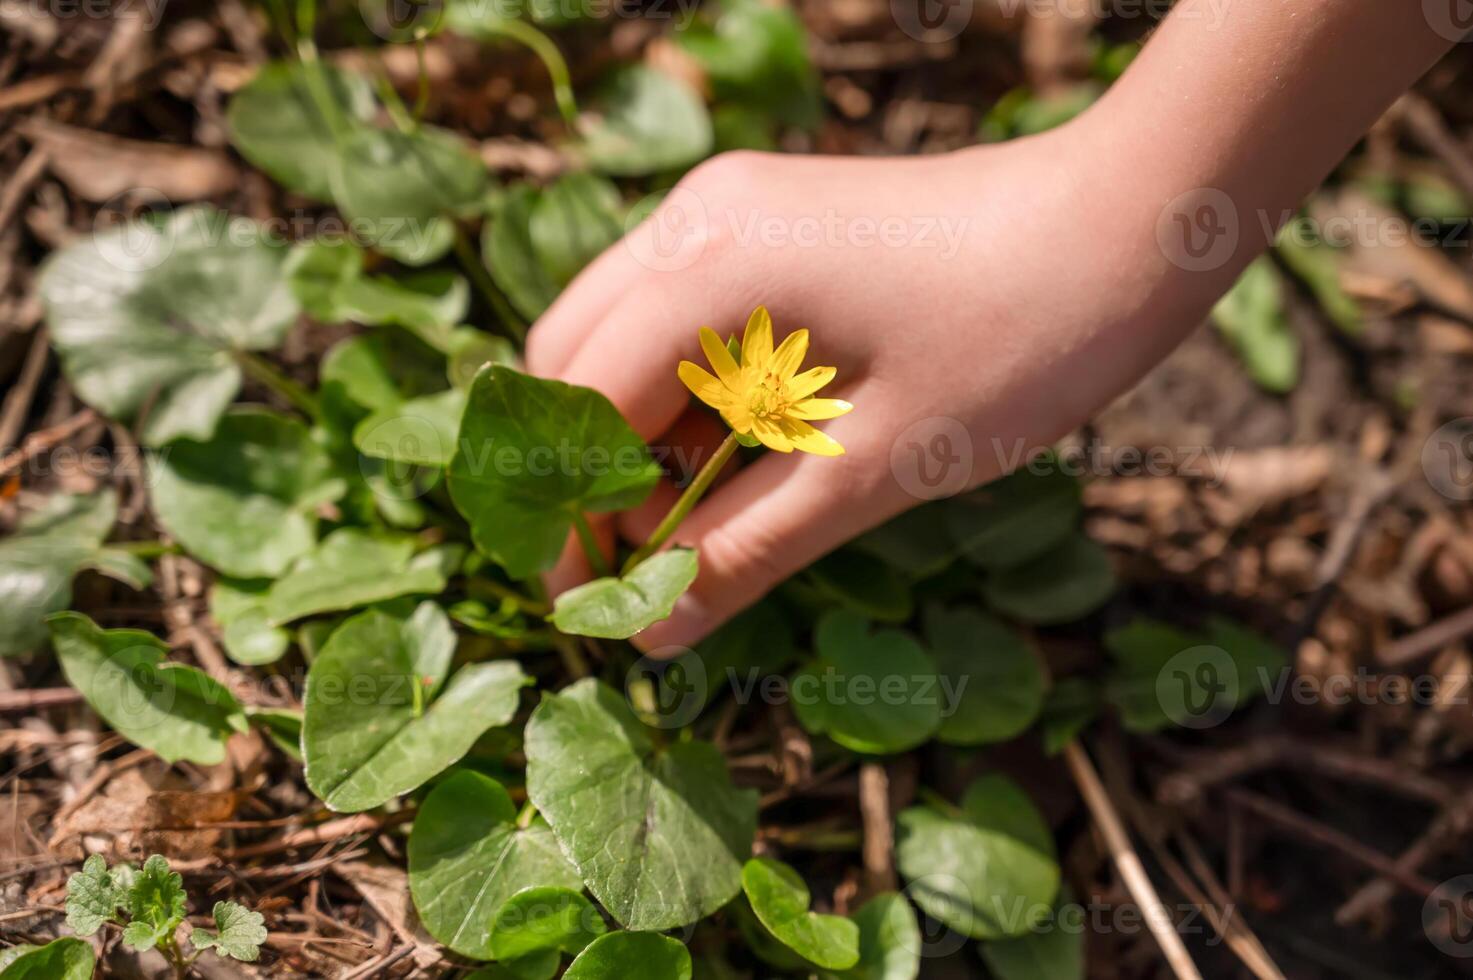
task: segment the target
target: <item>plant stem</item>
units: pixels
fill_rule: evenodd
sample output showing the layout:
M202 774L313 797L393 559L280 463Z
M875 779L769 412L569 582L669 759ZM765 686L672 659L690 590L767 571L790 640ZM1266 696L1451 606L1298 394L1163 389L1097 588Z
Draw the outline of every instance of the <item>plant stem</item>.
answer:
M606 577L611 574L611 570L602 552L585 515L580 511L575 511L573 516L574 524L580 543L592 569L597 576Z
M474 285L492 307L503 324L515 340L524 344L528 330L494 282L464 229L457 223L455 227L454 247L458 260Z
M576 639L565 634L555 632L554 641L565 667L571 676L577 679L589 676L591 672L591 668L579 647Z
M522 44L531 50L545 65L551 78L555 98L560 112L569 127L574 128L577 122L577 108L567 64L556 44L545 34L523 20L499 20L487 28L488 33L501 35Z
M526 829L530 826L538 811L535 805L528 799L524 804L519 813L516 819L516 826L520 829Z
M417 125L421 121L428 106L430 94L426 58L426 32L421 28L415 32L415 49L416 53L418 90L413 113L413 117Z
M105 546L110 549L127 553L143 559L151 559L160 557L167 554L181 554L182 550L177 543L154 540L141 540L137 541L128 541L110 542Z
M925 802L934 808L954 818L959 818L963 815L959 807L935 791L925 787L920 787L917 792L919 797Z
M734 454L738 444L735 433L729 433L714 455L699 472L659 524L648 540L630 556L623 567L623 574L626 574L660 548L676 529L708 490L721 470Z
M499 599L504 599L513 602L529 615L544 617L552 610L547 603L534 599L491 579L475 578L468 583L472 591L483 591L492 595Z
M275 392L304 414L315 421L319 416L319 407L315 396L303 386L289 378L268 361L248 352L237 351L235 355L237 362L246 374Z

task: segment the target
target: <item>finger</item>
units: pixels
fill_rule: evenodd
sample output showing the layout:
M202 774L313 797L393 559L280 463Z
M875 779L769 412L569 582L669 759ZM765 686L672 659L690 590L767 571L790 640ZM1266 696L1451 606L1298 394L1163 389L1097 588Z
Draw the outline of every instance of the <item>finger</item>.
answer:
M875 478L872 453L834 458L773 453L746 468L693 512L672 538L678 543L698 549L701 570L694 585L677 603L671 616L632 638L641 649L693 645L728 618L751 604L778 583L859 533L901 511L909 499L893 483ZM849 426L833 426L834 436L844 442L846 432L857 441L862 435Z
M608 248L578 274L534 324L527 338L526 357L529 372L546 377L557 376L568 366L577 350L621 298L628 293L647 270L636 261L625 240Z
M659 441L660 445L652 448L661 459L667 474L647 499L638 506L618 515L618 532L625 540L636 545L647 539L706 461L714 455L727 433L726 428L707 411L692 408L685 411ZM723 469L716 482L717 487L736 472L740 464L735 456Z

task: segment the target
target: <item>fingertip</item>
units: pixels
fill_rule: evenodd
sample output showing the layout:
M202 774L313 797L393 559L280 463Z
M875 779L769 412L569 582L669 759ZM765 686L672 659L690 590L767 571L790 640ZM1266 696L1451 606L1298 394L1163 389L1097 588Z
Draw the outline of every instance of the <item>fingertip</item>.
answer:
M688 591L676 603L669 617L652 625L630 639L633 645L644 654L655 659L670 659L695 646L720 624L721 620L708 609L700 596Z

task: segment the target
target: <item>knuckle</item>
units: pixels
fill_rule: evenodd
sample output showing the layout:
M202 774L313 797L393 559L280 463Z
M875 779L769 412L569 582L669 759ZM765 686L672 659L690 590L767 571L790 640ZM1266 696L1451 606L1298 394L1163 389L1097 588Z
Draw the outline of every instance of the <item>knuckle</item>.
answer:
M702 562L713 574L724 600L745 606L794 571L782 558L783 551L771 536L756 528L745 528L739 533L724 525L713 529L705 535L699 547Z

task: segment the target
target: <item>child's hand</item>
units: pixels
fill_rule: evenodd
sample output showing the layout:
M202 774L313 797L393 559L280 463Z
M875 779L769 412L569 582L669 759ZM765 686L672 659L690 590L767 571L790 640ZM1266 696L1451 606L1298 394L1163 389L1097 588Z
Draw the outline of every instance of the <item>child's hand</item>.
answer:
M1149 300L1170 267L1154 243L1152 223L1131 229L1102 213L1098 188L1080 178L1081 133L1071 129L1025 142L932 158L843 159L739 153L717 157L692 173L653 216L578 278L530 334L529 369L604 391L646 439L702 451L683 475L688 478L724 436L714 414L693 405L675 370L682 358L703 364L696 328L710 325L723 337L739 333L753 307L768 306L778 339L801 327L812 331L807 365L837 365L838 377L821 394L853 402L852 414L817 425L847 448L837 459L770 453L710 493L673 537L700 550L701 577L670 619L645 631L642 647L691 643L789 575L866 529L922 499L960 491L995 477L1023 445L1036 450L1079 423L1156 358L1175 337L1111 330ZM618 528L631 543L640 543L676 497L668 485ZM587 574L575 546L550 583L558 591Z

